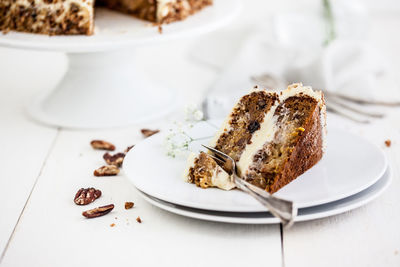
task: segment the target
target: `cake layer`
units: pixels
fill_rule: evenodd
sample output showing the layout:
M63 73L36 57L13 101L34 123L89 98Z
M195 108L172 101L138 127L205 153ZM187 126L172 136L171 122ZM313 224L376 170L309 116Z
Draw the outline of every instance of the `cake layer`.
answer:
M94 13L92 0L0 0L0 30L4 31L13 30L25 32L47 34L51 35L66 34L93 34L93 21Z
M268 92L264 90L255 90L247 95L243 96L235 106L210 145L220 151L228 155L238 162L240 159L247 146L252 145L252 137L256 135L261 130L261 125L265 124L265 119L269 111L276 103L278 99L278 95L275 93Z
M204 152L200 152L197 156L193 153L189 156L187 163L187 168L186 168L183 176L186 182L193 183L202 188L217 187L225 190L229 190L235 187L235 184L231 180L230 175L221 167L216 163L214 159Z

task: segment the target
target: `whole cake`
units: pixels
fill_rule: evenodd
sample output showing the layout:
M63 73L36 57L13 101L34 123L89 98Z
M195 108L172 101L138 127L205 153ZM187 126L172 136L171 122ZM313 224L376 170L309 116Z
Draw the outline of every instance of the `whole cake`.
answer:
M168 23L179 20L183 20L188 16L200 10L204 7L211 4L213 0L96 0L0 0L0 31L16 30L17 31L54 35L71 34L84 34L89 35L93 34L94 26L94 5L100 5L126 13L131 14L141 19L156 23Z
M223 124L210 145L216 149L231 156L236 162L239 175L248 182L272 193L276 192L313 166L321 159L325 149L326 123L326 110L324 98L322 92L313 90L300 84L293 84L279 93L270 92L256 88L250 93L241 98ZM215 186L227 190L232 188L220 186L221 182L214 184L207 182L207 186L197 183L199 170L211 170L215 164L201 164L201 160L197 160L197 164L193 164L199 156L189 161L185 180L204 188ZM210 156L208 161L214 161ZM207 181L213 181L212 177Z

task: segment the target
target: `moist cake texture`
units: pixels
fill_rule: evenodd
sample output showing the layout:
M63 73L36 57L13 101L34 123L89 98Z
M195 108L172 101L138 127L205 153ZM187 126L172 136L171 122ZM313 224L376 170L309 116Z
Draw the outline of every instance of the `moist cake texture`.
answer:
M0 0L0 30L4 31L11 30L34 33L39 33L52 35L61 34L86 34L88 35L93 33L94 4L93 0Z
M252 92L242 97L234 107L210 145L232 157L236 162L239 175L245 180L269 192L274 193L313 166L321 159L325 149L326 123L326 109L323 94L319 91L314 91L309 87L305 87L300 84L292 84L285 90L279 93L256 89Z
M203 152L196 156L193 152L188 159L187 167L184 174L184 178L186 182L193 183L202 188L217 187L221 189L229 190L235 187L235 184L231 180L230 175L220 166L216 162L216 161L207 154Z
M0 0L0 31L6 31L11 30L52 35L71 34L84 34L89 35L93 34L94 26L94 0ZM212 4L212 0L97 0L96 5L104 6L108 8L117 10L154 23L169 23L175 21L182 20L200 10L204 7Z

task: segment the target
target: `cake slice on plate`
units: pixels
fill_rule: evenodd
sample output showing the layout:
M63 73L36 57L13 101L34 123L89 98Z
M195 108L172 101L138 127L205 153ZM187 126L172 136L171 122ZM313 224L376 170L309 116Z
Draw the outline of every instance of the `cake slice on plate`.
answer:
M280 93L270 92L256 88L250 93L242 97L233 109L212 141L211 146L230 156L236 161L239 174L245 180L269 192L274 193L313 166L321 159L325 149L326 123L326 110L324 98L322 92L313 90L309 87L305 87L300 84L293 84ZM188 166L189 172L196 173L192 168L208 168L204 165Z

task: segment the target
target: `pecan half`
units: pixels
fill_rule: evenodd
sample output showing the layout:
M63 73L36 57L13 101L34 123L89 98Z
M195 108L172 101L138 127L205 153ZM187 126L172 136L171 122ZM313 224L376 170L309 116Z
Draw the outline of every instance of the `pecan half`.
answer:
M74 201L77 205L86 205L91 203L95 200L100 197L102 193L101 191L94 188L85 188L87 189L82 188L80 189L79 189L75 196Z
M89 210L83 212L82 215L85 217L89 218L93 218L103 216L107 214L113 210L114 206L114 204L110 204L108 205L99 207Z
M125 202L125 209L129 209L133 208L134 204L133 202Z
M145 138L146 136L146 138L151 136L159 132L159 130L143 129L141 129L141 133L142 133Z
M94 140L90 143L93 148L96 149L106 150L113 151L115 150L115 146L113 144L103 140Z
M95 170L94 173L95 176L114 176L118 174L119 172L119 168L113 165L109 165L107 166L103 166Z
M107 164L112 165L119 167L122 166L122 165L125 155L124 153L117 153L113 155L109 154L111 153L106 152L103 156L103 158L106 162Z

